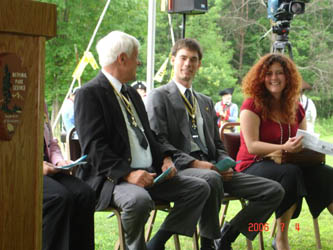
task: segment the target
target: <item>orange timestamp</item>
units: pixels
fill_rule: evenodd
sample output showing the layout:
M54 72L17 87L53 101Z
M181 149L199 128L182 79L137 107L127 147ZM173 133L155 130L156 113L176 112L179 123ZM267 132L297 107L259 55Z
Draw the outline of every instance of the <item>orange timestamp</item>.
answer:
M251 232L258 232L269 231L269 223L248 223L248 231Z
M270 230L269 225L269 223L248 223L248 231L251 232L259 232L268 231ZM299 223L295 223L295 230L300 231L300 227ZM281 231L282 232L283 232L285 227L285 223L280 223Z

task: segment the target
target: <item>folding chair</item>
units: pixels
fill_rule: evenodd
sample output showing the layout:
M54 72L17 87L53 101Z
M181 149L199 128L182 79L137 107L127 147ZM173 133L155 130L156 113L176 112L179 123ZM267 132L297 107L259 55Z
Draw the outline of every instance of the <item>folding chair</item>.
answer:
M322 248L320 236L319 224L318 223L318 218L313 218L314 233L315 235L316 245L318 250L321 250ZM277 225L277 221L278 220L274 219L272 230L270 235L271 239L273 237L275 237Z
M227 128L241 125L238 123L225 123L221 130L221 138L228 153L233 159L236 159L236 157L240 144L240 137L239 133L223 133L224 127ZM315 238L316 242L317 249L322 249L321 243L319 226L318 222L318 218L313 218L313 222ZM271 238L275 236L276 231L277 223L276 219L274 219L272 230L270 236ZM262 241L262 233L260 233L259 236L259 240Z
M230 129L240 125L240 123L238 122L230 122L223 124L223 125L220 132L220 137L224 144L226 150L229 156L235 160L240 146L240 136L239 132L225 132L227 131L231 131ZM242 198L231 196L225 192L225 196L222 202L223 205L222 210L220 222L221 227L222 227L225 220L226 215L229 204L229 202L235 200L239 200L243 209L246 205L246 201ZM264 249L263 235L262 232L259 232L259 249L262 250ZM252 243L249 239L245 239L247 240L247 249L249 250L253 249L252 244Z
M81 148L78 139L74 138L73 136L76 130L74 127L67 135L66 140L66 147L67 159L74 160L78 159L81 155ZM146 231L145 238L146 242L149 241L158 210L168 212L172 209L169 202L159 201L155 201L155 209L151 211L151 213L146 226ZM115 215L117 219L118 225L118 239L115 245L115 250L126 250L124 231L121 221L121 209L116 208L111 206L104 211L110 211L111 213L108 218L112 217ZM198 236L196 231L193 237L193 250L199 250L198 241ZM175 250L181 250L180 244L179 237L178 235L173 235L175 247Z

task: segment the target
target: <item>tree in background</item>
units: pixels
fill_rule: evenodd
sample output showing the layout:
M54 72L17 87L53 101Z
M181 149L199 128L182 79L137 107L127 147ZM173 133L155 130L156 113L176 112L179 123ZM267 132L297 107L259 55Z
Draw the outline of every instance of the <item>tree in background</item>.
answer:
M242 101L242 96L239 85L243 77L248 70L259 57L269 52L274 39L271 35L259 43L260 37L270 29L270 22L267 16L267 10L259 0L208 0L209 11L202 15L187 16L186 36L196 38L201 44L204 50L203 64L194 82L196 89L212 97L214 101L218 100L218 90L224 87L235 87L233 99L239 105ZM57 4L58 18L58 33L57 37L48 41L46 48L46 98L49 105L56 113L69 88L74 70L85 50L107 0L43 0L41 1ZM333 19L333 6L330 0L313 0L306 4L305 13L292 19L289 40L293 44L294 59L300 70L305 81L311 84L314 89L308 94L317 104L319 116L332 114L332 74L331 67L332 63ZM121 30L137 37L141 43L140 59L143 65L138 68L137 79L146 80L146 59L148 8L148 0L112 0L92 46L91 51L97 60L95 45L97 40L112 30ZM157 0L155 59L155 73L169 55L172 45L168 22L167 13L159 11L160 1ZM172 18L176 39L180 38L181 30L181 15L173 14ZM88 65L82 76L83 83L95 76L96 72ZM169 82L171 75L171 67L169 66L162 83ZM78 51L75 55L75 45Z
M72 74L84 52L87 47L106 2L105 0L42 0L42 2L53 3L57 5L57 37L48 41L46 45L46 98L48 106L52 108L52 120L58 111L72 81ZM144 44L147 32L147 1L131 0L124 1L120 0L112 0L108 10L105 15L102 23L91 48L91 52L95 55L95 58L98 62L97 54L95 50L96 41L112 30L121 30L128 33L133 34ZM82 77L82 84L95 76L97 72L93 70L90 66L87 66ZM145 74L145 69L139 68L139 74ZM145 56L145 50L143 50L143 56ZM77 55L75 52L75 47L77 50Z
M219 26L217 25L222 6L222 1L218 0L212 5L210 5L208 13L199 15L187 15L185 31L185 36L188 37L197 39L200 43L203 49L204 54L202 64L194 80L194 85L195 89L211 97L216 101L219 99L217 90L221 89L225 86L233 87L236 83L235 72L230 63L233 53L230 42L223 40L223 32ZM170 52L172 45L170 36L167 31L168 36L167 43L165 43L165 33L156 37L156 48L163 48L162 56L159 49L156 50L156 58L165 58ZM181 28L182 22L182 15L174 14L172 15L174 31L176 36L176 40L180 38L182 32ZM160 23L167 23L167 14L163 12L159 14L159 20L164 19L165 21L160 21L157 24L159 30ZM164 77L163 85L171 79L171 67L169 67L168 74ZM163 29L165 32L168 28L164 26Z

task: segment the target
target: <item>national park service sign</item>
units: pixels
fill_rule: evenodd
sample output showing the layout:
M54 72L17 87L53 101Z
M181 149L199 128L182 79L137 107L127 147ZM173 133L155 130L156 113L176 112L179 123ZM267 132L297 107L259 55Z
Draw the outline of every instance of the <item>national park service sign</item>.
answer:
M10 140L14 134L17 127L21 122L21 116L23 111L24 103L27 91L28 83L28 76L27 71L21 64L21 59L16 55L12 53L1 53L0 56L0 140Z

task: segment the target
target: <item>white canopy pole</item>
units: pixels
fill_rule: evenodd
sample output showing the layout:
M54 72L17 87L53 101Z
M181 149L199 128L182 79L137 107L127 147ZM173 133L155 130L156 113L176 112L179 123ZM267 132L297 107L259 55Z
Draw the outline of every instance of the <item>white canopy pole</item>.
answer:
M171 14L168 14L168 18L170 30L171 37L172 41L172 45L176 44L175 43L175 39L173 30L172 21Z
M97 32L99 28L102 21L111 1L112 0L108 0L100 17L98 22L96 26L93 34L87 47L86 52L88 52L95 38ZM72 82L65 97L60 109L53 123L52 128L52 130L53 132L59 119L64 105L64 102L68 97L72 91L74 85L76 80L76 78L73 78Z
M106 12L108 8L111 1L112 0L108 0L100 17L93 34L87 47L86 51L89 51L92 44L95 38L97 32L100 26Z
M156 18L156 0L149 0L148 21L148 27L147 48L147 70L146 74L147 92L148 93L154 88L154 84L153 80L154 76L155 51L155 38Z

